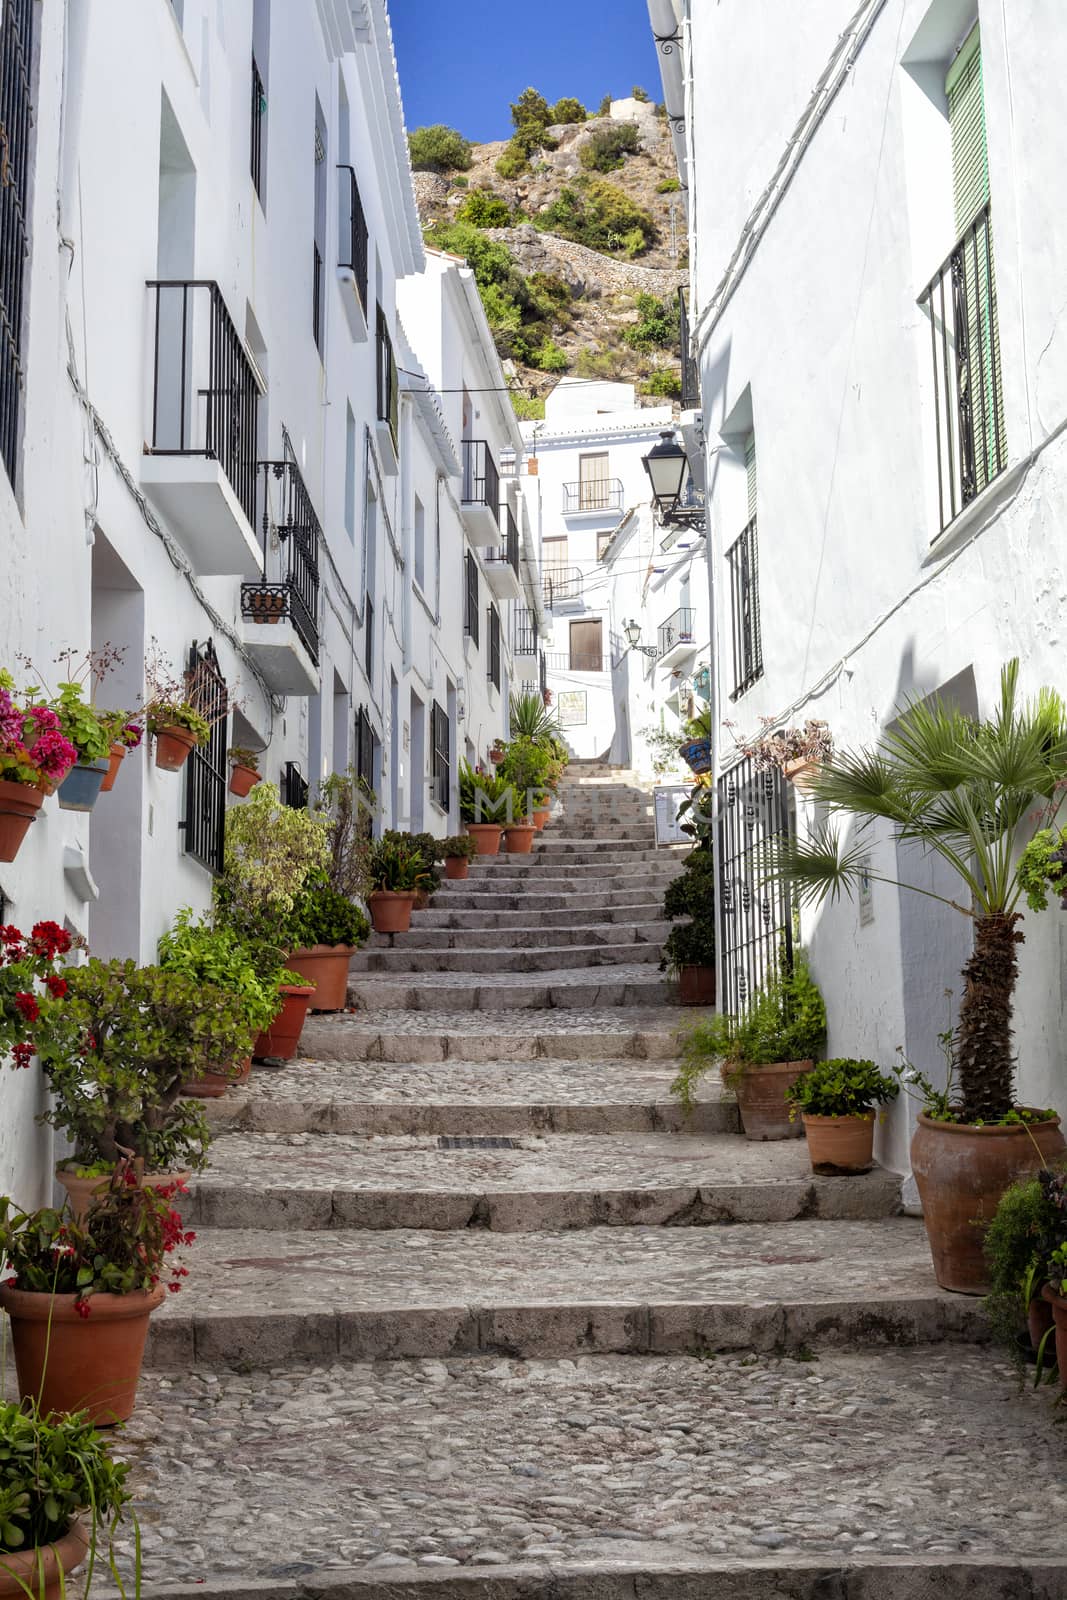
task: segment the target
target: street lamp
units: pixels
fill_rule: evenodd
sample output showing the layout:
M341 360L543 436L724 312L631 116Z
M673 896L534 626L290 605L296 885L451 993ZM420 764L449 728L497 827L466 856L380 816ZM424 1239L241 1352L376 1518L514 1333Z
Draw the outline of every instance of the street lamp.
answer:
M636 620L632 619L623 625L623 632L630 649L636 650L651 658L657 657L660 651L654 646L645 646L640 643L641 633L641 626Z
M671 429L661 433L660 442L641 460L651 482L654 504L664 522L669 522L677 511L689 469L686 452Z

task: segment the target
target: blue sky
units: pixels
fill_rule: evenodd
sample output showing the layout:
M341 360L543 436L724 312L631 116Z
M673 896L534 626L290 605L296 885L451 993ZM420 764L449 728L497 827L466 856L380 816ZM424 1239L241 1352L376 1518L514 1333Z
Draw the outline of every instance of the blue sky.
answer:
M390 9L408 129L443 121L477 142L508 137L511 130L508 106L531 84L551 101L572 94L594 109L607 91L620 98L640 83L656 101L663 96L645 0L540 0L522 7L500 0L391 0Z

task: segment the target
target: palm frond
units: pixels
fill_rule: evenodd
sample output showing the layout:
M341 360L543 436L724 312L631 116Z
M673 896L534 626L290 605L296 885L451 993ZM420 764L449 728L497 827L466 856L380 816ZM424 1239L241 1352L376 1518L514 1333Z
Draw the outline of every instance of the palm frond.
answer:
M902 823L909 815L911 810L908 794L901 786L891 763L878 750L862 749L856 752L841 752L817 771L811 785L812 797L831 809Z
M835 902L843 895L851 900L868 866L868 851L862 840L847 845L829 825L823 824L816 828L806 843L785 835L769 842L760 864L767 879L787 881L800 904L818 905L828 898Z

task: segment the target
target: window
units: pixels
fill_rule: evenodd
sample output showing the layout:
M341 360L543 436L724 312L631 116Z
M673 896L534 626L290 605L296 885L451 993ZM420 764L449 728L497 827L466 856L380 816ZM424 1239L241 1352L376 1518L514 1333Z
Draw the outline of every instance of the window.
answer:
M398 444L398 370L384 312L380 304L377 308L377 416L379 421L387 422L394 450Z
M499 690L501 686L501 639L499 610L494 604L488 608L488 680Z
M597 537L597 560L603 562L607 550L613 540L616 529L598 530Z
M266 97L264 84L254 52L251 58L251 119L250 142L250 170L256 194L262 200L263 152L263 137L266 106Z
M520 606L515 608L513 626L513 653L518 656L534 656L537 651L537 629L533 611L526 607Z
M446 711L435 701L432 706L431 723L433 792L437 804L447 814L450 808L451 769L450 758L450 724Z
M464 624L465 632L472 640L475 646L479 646L479 576L477 563L472 552L467 551L465 562L465 607Z
M747 485L747 515L750 522L757 516L757 509L756 444L754 431L750 431L745 441L744 450L744 457Z
M365 708L361 706L356 717L355 730L355 763L357 776L370 790L374 789L374 733Z
M413 533L413 561L415 582L424 592L426 587L425 556L425 510L420 499L416 494L414 502Z
M552 536L544 538L542 542L543 576L547 579L554 576L559 577L568 566L568 541L566 537Z
M345 476L344 499L344 519L346 531L351 542L355 544L356 470L356 424L351 405L346 404Z
M297 763L291 761L286 763L283 769L280 790L280 797L282 804L292 809L307 809L309 796L309 785L303 776Z
M571 671L598 672L603 671L602 620L571 621L569 631L569 666Z
M24 341L24 279L29 247L29 152L33 114L30 77L33 54L34 0L5 0L0 9L0 118L2 181L0 185L0 456L13 487L16 479L22 399Z
M608 470L609 458L607 452L580 455L579 461L579 509L592 511L606 508L608 504Z
M752 517L740 537L727 553L731 582L733 647L734 657L734 687L731 697L735 699L763 675L763 665L758 586L757 521Z
M374 609L369 592L365 596L364 640L364 665L367 679L373 691L374 635Z
M208 742L202 746L194 746L186 761L185 817L178 827L184 833L184 852L215 873L222 872L227 771L228 689L220 670L213 644L210 640L202 645L194 644L191 649L186 679L186 698L211 725Z

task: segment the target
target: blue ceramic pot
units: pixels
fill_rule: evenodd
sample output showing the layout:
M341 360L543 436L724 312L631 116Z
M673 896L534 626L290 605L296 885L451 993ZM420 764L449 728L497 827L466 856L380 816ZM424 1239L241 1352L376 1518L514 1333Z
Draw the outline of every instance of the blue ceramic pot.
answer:
M105 757L95 761L76 763L57 789L58 804L61 809L83 812L92 812L110 765L109 758Z

